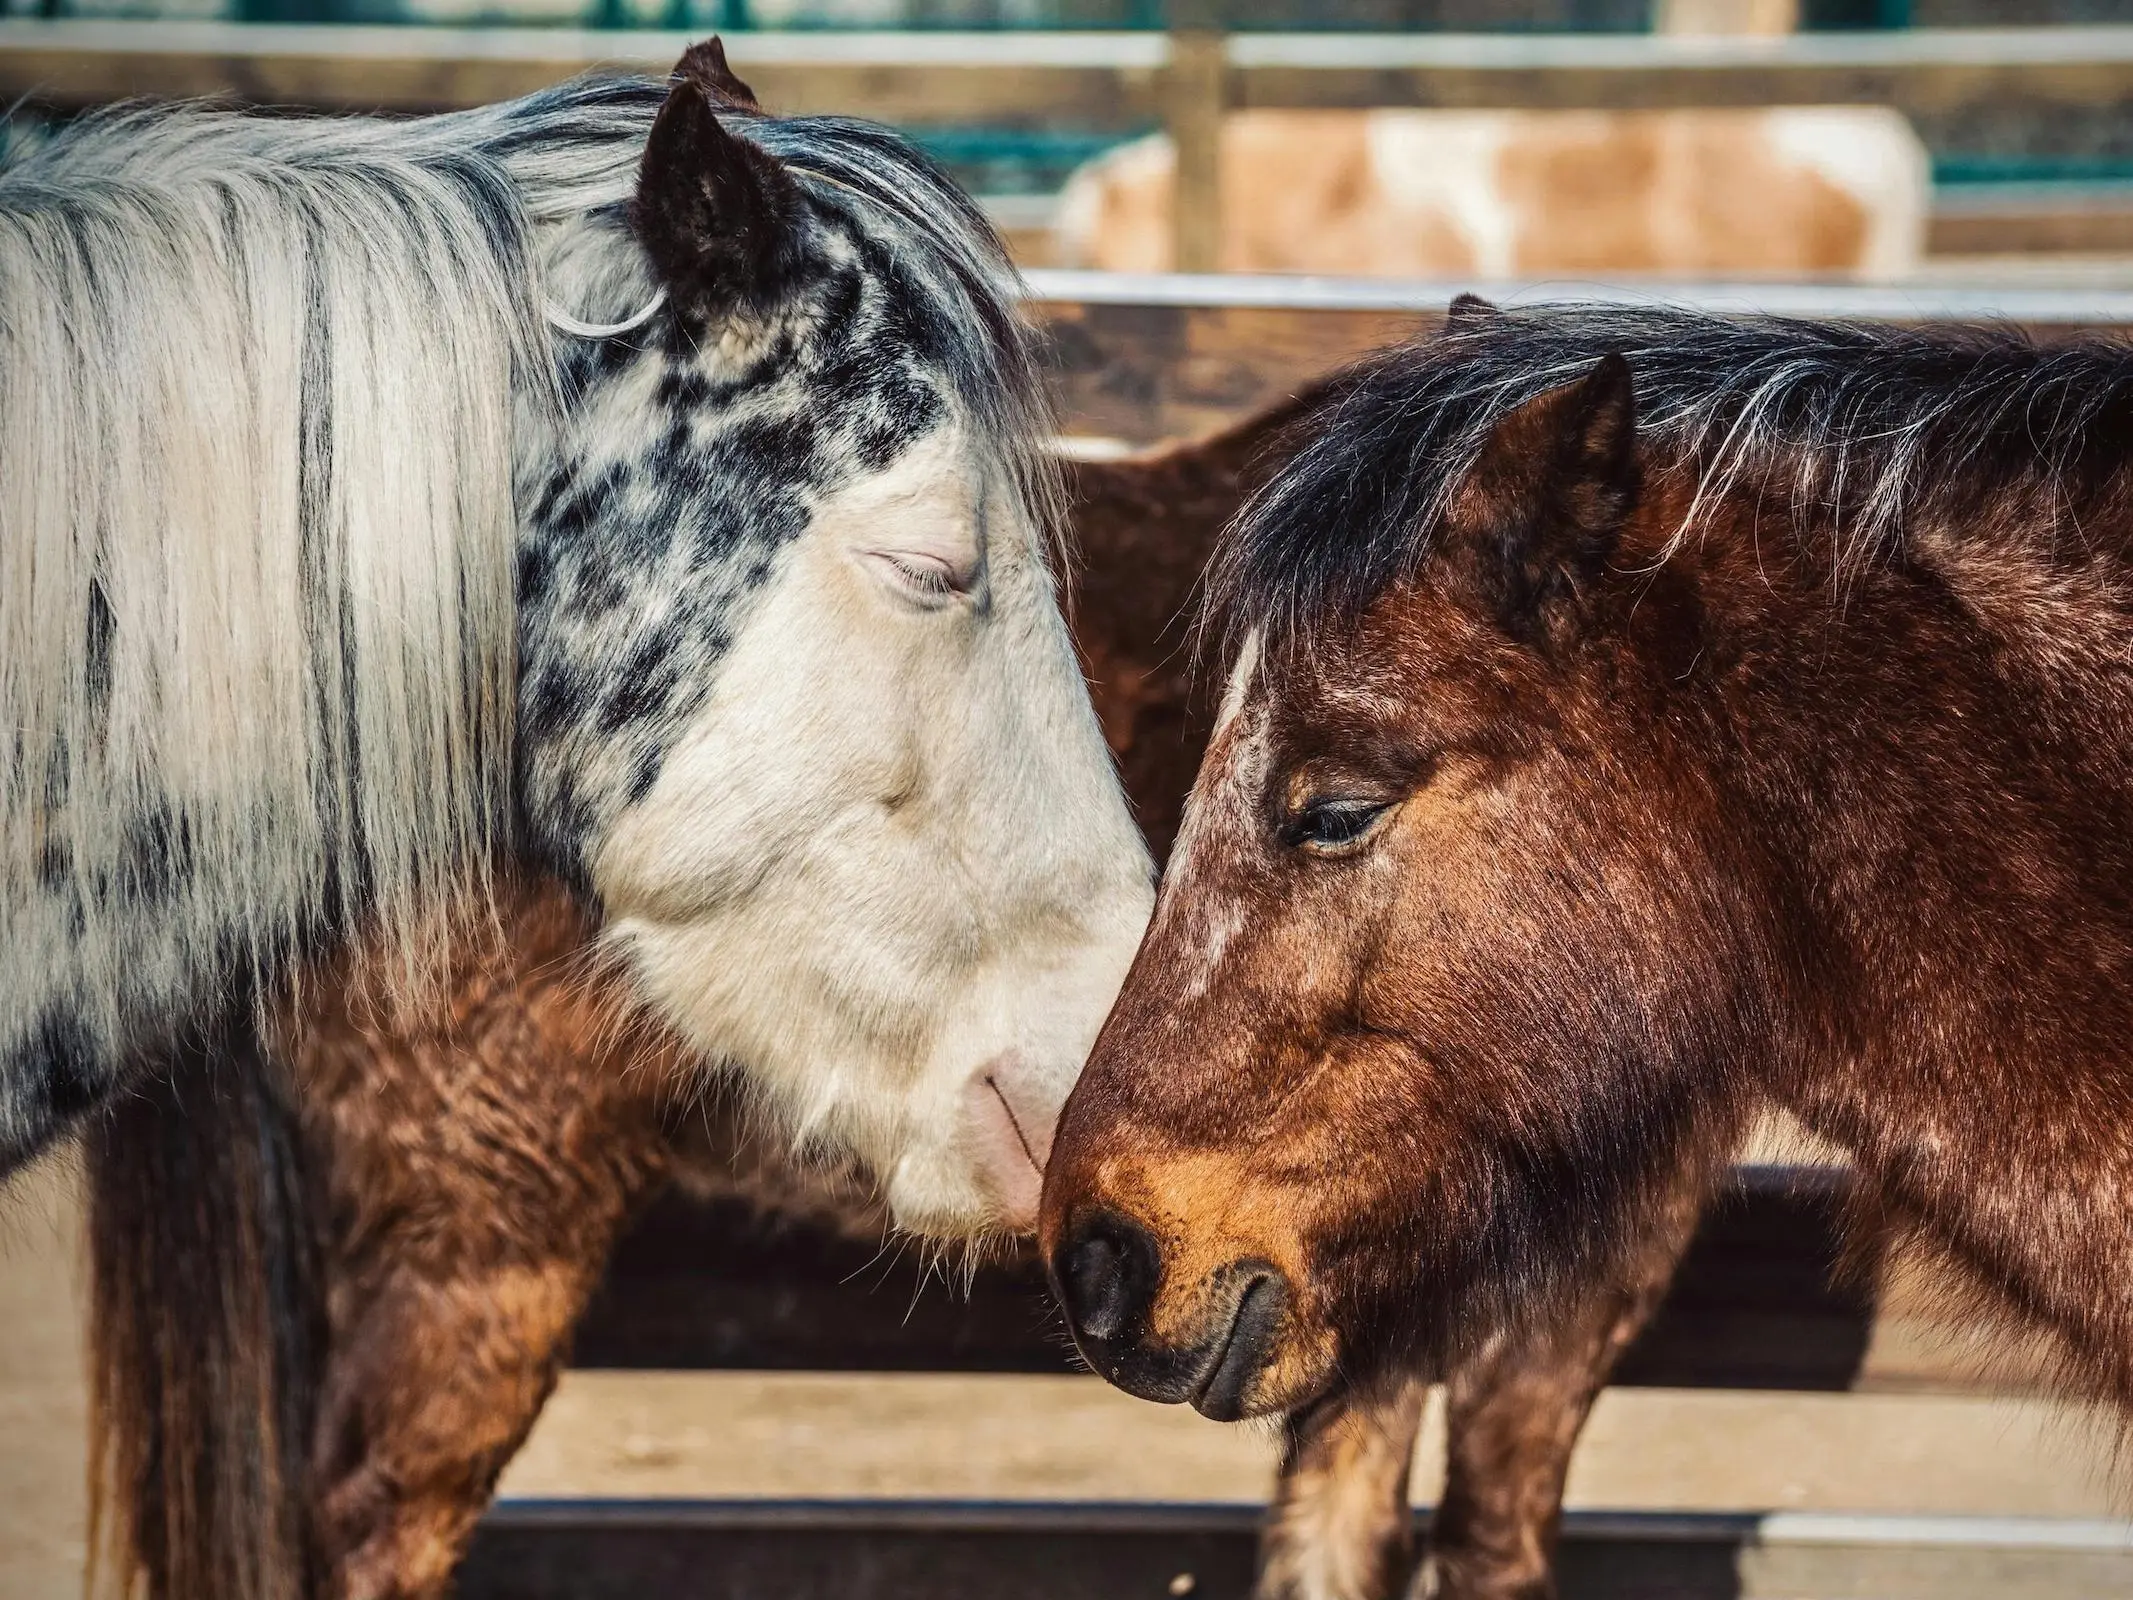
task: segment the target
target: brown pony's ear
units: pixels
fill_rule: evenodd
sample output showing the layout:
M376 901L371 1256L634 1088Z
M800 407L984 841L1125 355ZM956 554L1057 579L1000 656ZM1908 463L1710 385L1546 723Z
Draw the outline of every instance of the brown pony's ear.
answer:
M1603 572L1637 492L1634 388L1627 360L1618 352L1603 356L1584 376L1528 400L1498 420L1453 501L1447 532L1467 570L1509 633L1534 644L1559 635L1577 612L1577 603Z
M804 200L797 185L776 158L721 125L703 83L692 72L691 62L723 69L723 53L714 40L684 56L674 84L648 136L631 213L633 226L658 278L678 311L706 317L775 301L797 267Z
M762 109L752 88L737 76L728 65L721 38L715 35L690 47L680 59L671 75L672 81L693 83L715 103L735 109L760 114Z
M1472 292L1461 292L1452 299L1446 311L1445 324L1446 331L1461 331L1500 316L1499 308L1495 304Z

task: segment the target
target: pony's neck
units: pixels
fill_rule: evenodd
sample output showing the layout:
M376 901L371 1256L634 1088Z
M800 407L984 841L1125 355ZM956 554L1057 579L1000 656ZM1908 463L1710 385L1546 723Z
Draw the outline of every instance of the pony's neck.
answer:
M1805 540L1787 549L1736 507L1696 557L1716 710L1738 805L1775 884L1782 978L1799 1032L1772 1065L1771 1090L1817 1131L1851 1149L1882 1194L1921 1219L1986 1283L2068 1331L2103 1386L2133 1399L2133 1372L2102 1354L2133 1346L2133 896L2133 683L2124 670L2133 621L2117 591L2128 519L2096 504L2077 560L2056 529L2020 520L2035 504L1977 505L1978 530L1922 527L1902 552L1833 579Z

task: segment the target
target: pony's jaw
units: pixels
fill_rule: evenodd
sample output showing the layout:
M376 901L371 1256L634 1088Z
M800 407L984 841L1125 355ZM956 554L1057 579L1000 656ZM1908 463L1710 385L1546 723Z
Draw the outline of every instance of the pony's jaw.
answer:
M620 816L592 856L592 882L644 1002L707 1060L728 1065L798 1140L853 1151L878 1175L901 1226L956 1237L1026 1223L1029 1203L980 1092L990 1075L1031 1147L1042 1146L1131 959L1152 902L1150 874L1027 527L1006 514L956 427L945 427L879 474L825 499L747 615L710 695L643 800ZM898 527L936 546L960 524L983 552L980 589L945 605L917 606L888 587L866 553Z

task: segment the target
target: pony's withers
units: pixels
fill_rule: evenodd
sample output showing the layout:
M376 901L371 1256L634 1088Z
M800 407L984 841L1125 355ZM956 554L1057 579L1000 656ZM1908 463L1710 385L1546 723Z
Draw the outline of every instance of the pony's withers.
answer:
M1062 1122L1044 1209L1050 1263L1091 1361L1129 1389L1234 1417L1464 1356L1498 1330L1538 1322L1620 1266L1681 1176L1725 1159L1749 1110L1774 1100L1856 1157L1863 1188L2015 1313L2058 1331L2083 1382L2133 1399L2130 1027L2133 1020L2133 529L2125 441L2133 421L2133 355L2110 341L2035 346L2005 331L1890 331L1590 310L1502 314L1467 305L1442 340L1388 355L1345 392L1318 438L1258 501L1218 556L1213 591L1237 664L1147 941Z

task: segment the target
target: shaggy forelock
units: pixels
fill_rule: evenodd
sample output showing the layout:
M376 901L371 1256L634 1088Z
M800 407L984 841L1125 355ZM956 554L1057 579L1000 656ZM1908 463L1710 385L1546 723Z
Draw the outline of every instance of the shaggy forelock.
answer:
M1731 486L1748 483L1815 514L1832 532L1838 572L1895 548L1924 496L2025 480L2079 489L2119 463L2133 415L2133 351L2120 339L2086 338L2042 346L2006 327L1897 328L1713 315L1664 308L1580 307L1480 313L1431 338L1386 352L1356 368L1302 450L1239 517L1210 566L1207 615L1212 636L1230 644L1257 628L1273 649L1300 640L1321 622L1355 616L1390 585L1419 571L1455 492L1496 424L1518 406L1585 373L1606 353L1622 352L1633 370L1642 458L1648 467L1682 466L1696 475L1690 507L1674 542L1694 533L1700 513Z

